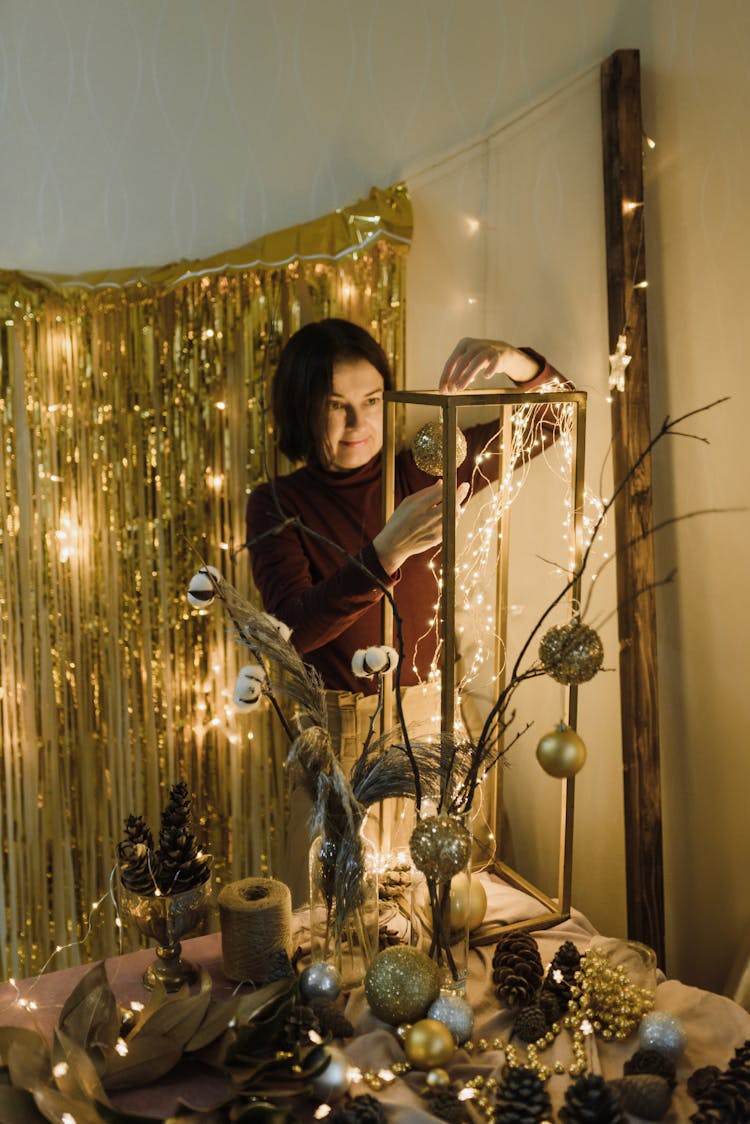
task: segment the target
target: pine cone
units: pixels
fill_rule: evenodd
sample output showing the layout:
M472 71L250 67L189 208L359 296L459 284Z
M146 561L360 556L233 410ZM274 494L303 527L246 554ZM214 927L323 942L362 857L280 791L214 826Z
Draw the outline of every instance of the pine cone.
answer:
M392 946L402 944L402 937L394 930L384 927L379 929L378 940L379 951Z
M657 1075L669 1082L670 1088L674 1088L675 1082L676 1069L674 1061L659 1051L651 1049L638 1049L624 1065L623 1069L624 1075L647 1074ZM715 1069L718 1076L719 1070L715 1067L710 1067Z
M736 1050L726 1069L711 1082L705 1092L698 1097L699 1111L691 1116L690 1120L696 1124L735 1124L740 1121L750 1120L750 1039ZM693 1081L693 1090L697 1086ZM695 1097L695 1091L690 1093Z
M297 1005L286 1020L282 1032L282 1038L285 1045L290 1049L300 1044L308 1045L310 1043L309 1032L312 1031L320 1035L321 1029L320 1024L315 1012L310 1007L303 1005Z
M537 952L537 962L531 957L525 960L513 955L505 961L500 961L492 974L497 997L512 1008L528 1005L533 1001L540 987L543 971Z
M580 952L572 941L567 941L560 945L551 962L551 967L558 968L562 971L568 982L572 983L574 978L575 972L580 969L581 956Z
M513 1034L520 1038L524 1043L533 1043L546 1034L548 1025L542 1008L534 1003L521 1009L513 1024Z
M469 1118L462 1102L458 1100L456 1094L449 1089L431 1091L424 1098L430 1113L434 1116L451 1124L469 1124Z
M373 1096L369 1094L365 1094L349 1099L344 1103L336 1106L327 1118L330 1124L385 1124L386 1118L382 1104Z
M295 977L296 973L291 961L285 949L281 948L274 953L269 971L263 982L266 984L272 983L284 979L291 979Z
M554 1023L559 1021L562 1015L561 1005L556 995L543 985L541 990L537 999L537 1004L544 1014L546 1023L548 1028Z
M509 955L524 957L535 952L539 955L537 941L527 932L513 932L501 937L496 944L493 954L493 969L498 960Z
M643 1073L626 1076L609 1082L609 1087L614 1090L621 1107L626 1112L650 1121L661 1120L669 1108L672 1097L672 1090L667 1080L659 1075Z
M120 877L123 887L132 893L142 896L149 896L154 894L155 887L154 878L149 860L149 852L145 843L119 845L118 854L120 865ZM127 847L128 858L123 857Z
M716 1065L707 1065L696 1070L691 1074L687 1081L687 1090L690 1096L698 1103L705 1097L716 1080L721 1075L721 1070Z
M321 1031L325 1035L329 1034L334 1038L348 1038L354 1036L354 1027L344 1013L333 1000L323 997L316 997L309 1003L319 1022Z
M552 1115L551 1101L543 1082L535 1070L521 1066L506 1069L497 1091L497 1098L494 1118L497 1124L538 1124Z
M195 837L190 830L191 799L185 781L178 781L170 790L168 801L161 815L161 828L159 836L157 881L163 893L180 892L202 884L209 876L210 870L207 857L199 854Z
M600 1075L588 1074L580 1076L566 1091L564 1105L559 1112L559 1120L564 1124L627 1124L626 1118L615 1094Z
M149 850L153 850L153 839L152 834L145 822L142 816L129 815L125 822L126 842L133 844L138 844L143 843Z

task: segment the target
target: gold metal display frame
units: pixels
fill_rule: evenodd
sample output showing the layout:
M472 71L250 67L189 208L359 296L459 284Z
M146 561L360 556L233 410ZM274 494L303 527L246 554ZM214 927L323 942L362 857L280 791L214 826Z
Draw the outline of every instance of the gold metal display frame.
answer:
M384 433L382 470L383 518L387 521L394 509L397 412L409 405L427 406L440 411L443 431L443 540L442 557L443 579L440 600L440 625L443 642L441 668L441 732L453 731L455 716L455 622L456 488L445 483L456 480L456 434L459 410L465 407L494 407L499 411L500 446L498 480L504 474L503 449L511 449L513 407L568 403L575 407L571 485L573 500L574 571L578 572L583 554L583 519L586 395L583 391L476 390L447 395L437 391L388 391L384 397ZM530 895L544 907L544 912L514 923L486 922L472 935L472 946L494 943L502 933L548 928L570 918L571 901L575 779L562 779L557 898L552 898L505 863L495 857L489 869L510 884ZM502 655L507 633L507 593L510 556L510 509L502 511L498 525L494 670L498 693L505 684L505 662ZM489 817L497 832L501 799L499 778L501 770L494 770L495 781L489 793ZM577 686L571 685L565 691L566 723L575 730L577 720ZM383 598L383 642L393 644L393 615L389 601ZM383 716L393 715L393 690L389 676L384 683ZM570 588L570 604L580 602L580 576Z

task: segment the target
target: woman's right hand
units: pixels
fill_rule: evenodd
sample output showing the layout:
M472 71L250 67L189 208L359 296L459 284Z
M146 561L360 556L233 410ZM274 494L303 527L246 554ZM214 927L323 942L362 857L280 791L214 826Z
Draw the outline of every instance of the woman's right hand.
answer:
M394 574L408 558L440 544L442 540L442 481L438 479L435 483L408 496L399 504L382 529L372 541L383 569L390 575ZM457 509L468 495L469 485L463 482L457 489Z

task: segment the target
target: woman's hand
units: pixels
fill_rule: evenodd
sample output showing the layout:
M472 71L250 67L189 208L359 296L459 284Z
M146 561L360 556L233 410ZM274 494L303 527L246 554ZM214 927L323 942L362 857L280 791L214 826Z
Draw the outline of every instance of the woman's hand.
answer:
M394 574L407 558L438 545L442 540L442 480L408 496L399 504L382 529L372 541L383 569L390 575ZM469 483L462 483L457 489L456 501L458 506L468 497Z
M537 361L506 342L482 339L464 338L459 341L445 364L439 383L439 390L445 393L459 392L469 386L478 375L488 380L497 374L507 374L515 383L524 383L532 379L539 371Z

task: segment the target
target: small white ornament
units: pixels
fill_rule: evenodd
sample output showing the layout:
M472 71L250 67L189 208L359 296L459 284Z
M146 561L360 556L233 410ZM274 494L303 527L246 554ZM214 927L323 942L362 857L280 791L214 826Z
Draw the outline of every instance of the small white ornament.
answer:
M266 680L265 670L259 665L246 665L239 671L235 684L233 694L233 702L236 709L241 712L247 712L256 708L261 700L263 686Z
M220 572L212 566L204 566L191 579L188 587L187 598L190 604L198 608L208 607L214 600L216 592L216 584L222 580Z
M279 619L268 613L263 614L267 621L284 641L289 641L292 633L291 628Z
M376 674L384 675L395 669L398 663L398 653L391 647L384 645L356 650L353 656L351 665L354 675L361 678L366 678Z

